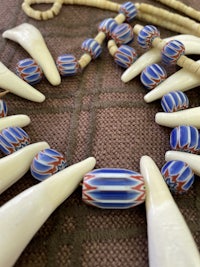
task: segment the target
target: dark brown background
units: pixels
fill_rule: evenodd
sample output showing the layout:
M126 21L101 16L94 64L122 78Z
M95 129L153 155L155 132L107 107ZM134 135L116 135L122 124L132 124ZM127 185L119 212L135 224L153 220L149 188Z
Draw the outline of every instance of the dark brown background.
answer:
M46 101L41 104L31 102L10 94L5 97L9 108L9 115L23 113L29 115L32 122L25 129L31 137L32 142L47 141L51 147L65 154L69 165L90 156L95 156L97 160L96 168L111 167L129 168L139 172L139 160L142 155L150 155L161 169L164 162L164 154L169 148L169 136L171 129L155 125L154 118L156 112L161 111L160 100L147 104L142 100L146 92L138 77L126 84L122 83L120 79L123 70L114 63L104 43L102 56L92 63L77 77L63 78L60 86L56 87L51 86L45 79L35 87L46 95ZM17 262L15 266L34 267L58 267L62 266L77 267L138 267L148 267L147 231L144 205L127 210L101 210L87 206L81 202L81 188L78 188L69 199L58 208L34 237ZM64 53L72 53L79 58L82 53L80 47L83 40L89 37L95 37L98 25L103 19L116 16L112 12L86 7L68 6L64 5L61 13L54 20L42 21L36 21L26 16L21 9L22 0L2 0L0 11L0 32L25 22L35 25L42 33L54 58ZM197 177L193 187L186 195L175 197L176 201L188 224L200 249L200 186L199 177ZM17 62L29 56L19 45L11 41L1 38L0 45L0 59L10 70L14 71ZM0 196L0 204L4 203L25 189L37 183L28 172L21 180ZM187 92L190 102L190 107L199 106L199 87ZM199 0L184 0L183 2L199 9ZM176 34L160 27L162 38ZM142 1L160 6L156 1ZM169 72L175 71L178 67L172 67ZM135 41L134 46L138 49ZM125 1L116 1L121 3Z

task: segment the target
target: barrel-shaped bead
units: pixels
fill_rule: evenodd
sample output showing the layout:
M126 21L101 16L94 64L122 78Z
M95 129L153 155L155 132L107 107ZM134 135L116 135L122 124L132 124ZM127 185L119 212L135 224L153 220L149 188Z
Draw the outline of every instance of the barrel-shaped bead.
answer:
M126 19L126 21L130 22L136 17L137 13L137 9L135 5L136 4L134 4L131 2L126 2L120 6L119 13L121 13L125 15Z
M143 28L139 33L137 39L138 44L143 48L146 49L148 49L152 47L152 43L154 39L155 38L160 37L160 33L158 29L155 26L151 25L147 25L143 27Z
M112 33L115 28L116 27L118 26L117 22L112 18L108 18L104 20L99 24L98 29L99 33L100 31L105 33L108 38L110 37Z
M0 99L0 118L5 117L7 116L8 110L6 102L2 99Z
M32 176L36 179L40 181L42 181L48 178L52 175L62 170L67 167L67 165L65 157L59 152L53 149L48 148L41 151L35 156L33 160L30 168Z
M82 44L81 49L85 52L89 54L90 54L90 56L94 59L95 59L101 54L102 50L102 49L99 43L95 40L91 38L89 38L85 40Z
M97 169L91 172L87 173L84 177L83 181L82 198L85 203L99 208L112 209L123 209L130 208L143 203L145 199L145 195L144 180L140 173L135 172L130 170L114 168L105 168L101 169Z
M180 56L185 54L185 48L182 42L181 42L177 40L172 40L168 42L167 42L163 48L161 53L162 57L163 64L164 63L168 65L171 65L176 64L176 63L180 57Z
M60 76L71 76L75 75L78 71L79 69L79 64L77 60L73 55L69 54L64 54L60 56L59 56L56 61L56 64L60 74L62 75Z
M173 129L170 134L170 145L173 150L175 150L193 153L198 153L200 152L199 133L198 129L196 127L192 126L181 125L183 126L179 126Z
M135 49L127 45L121 45L118 49L114 55L114 61L120 66L124 68L126 68L130 67L137 58L137 53Z
M181 194L187 192L192 185L194 181L194 173L193 171L188 164L182 161L177 160L173 160L168 162L162 167L161 172L164 179L167 184L172 192L175 193Z
M0 150L6 155L7 155L11 154L20 149L30 144L30 139L28 135L22 128L18 127L11 127L3 129L0 133Z
M127 44L133 41L134 37L133 31L132 27L129 24L125 23L121 23L123 24L118 25L113 31L111 35L112 39L114 40L117 45L126 44Z
M34 59L30 58L26 58L28 59L21 60L17 63L16 67L17 75L22 79L28 83L32 85L36 84L40 82L43 76L43 73L41 68Z
M157 86L167 78L167 74L166 71L161 65L157 64L152 64L148 66L141 72L140 79L142 83L145 87L146 88L150 90L154 89Z
M189 100L186 94L181 91L173 91L163 96L161 100L161 105L164 111L169 113L174 112L176 112L180 110L187 109L189 106Z

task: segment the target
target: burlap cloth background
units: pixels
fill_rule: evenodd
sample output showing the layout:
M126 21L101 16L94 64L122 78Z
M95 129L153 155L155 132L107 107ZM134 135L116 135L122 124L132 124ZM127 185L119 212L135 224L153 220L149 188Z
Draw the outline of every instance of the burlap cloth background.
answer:
M122 83L120 79L123 70L115 64L104 44L102 56L92 63L78 76L62 79L61 85L56 87L51 86L45 79L35 87L46 95L46 101L41 104L31 102L10 94L5 97L9 108L9 115L22 113L30 116L31 124L25 128L31 138L32 142L47 141L51 147L65 154L69 165L92 155L96 157L97 161L96 168L111 167L129 168L139 172L139 161L141 156L146 154L152 157L160 168L164 163L164 154L169 148L169 136L171 129L154 124L154 117L157 111L161 111L160 101L156 101L150 104L146 104L143 99L146 92L138 77L126 84ZM75 193L55 211L31 241L17 262L15 266L34 267L59 267L63 266L76 267L130 267L148 267L147 229L144 204L129 210L101 210L87 206L81 202L81 188L78 188ZM0 17L0 27L2 32L19 24L25 22L35 25L42 33L54 58L64 53L72 53L79 58L82 53L80 46L84 39L95 36L97 32L97 26L103 19L116 16L112 12L86 7L64 6L61 13L54 20L42 21L36 21L26 16L21 9L22 0L1 0ZM188 224L200 249L200 182L198 176L192 189L184 196L174 197ZM14 42L1 38L0 45L0 60L10 69L14 72L17 61L29 56L24 49ZM37 183L28 172L21 180L0 196L1 205L25 189ZM190 107L199 106L199 87L187 92L190 102ZM198 9L200 5L198 0L186 0L182 1ZM176 34L160 27L162 38ZM159 6L156 1L142 1ZM167 71L172 72L179 68L173 67ZM125 2L118 0L119 4ZM135 41L134 47L138 48ZM193 56L194 60L199 58ZM17 239L12 241L17 243ZM143 52L139 49L139 53Z

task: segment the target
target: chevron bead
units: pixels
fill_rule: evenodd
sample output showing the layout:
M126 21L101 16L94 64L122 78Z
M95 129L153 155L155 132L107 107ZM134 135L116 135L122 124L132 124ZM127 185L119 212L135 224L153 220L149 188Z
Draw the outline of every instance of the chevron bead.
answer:
M64 54L60 56L59 56L56 61L56 64L60 74L65 77L66 76L71 76L75 75L78 71L79 70L79 66L78 62L74 56L70 54Z
M62 170L67 167L67 164L65 158L62 154L57 151L53 149L47 149L40 151L34 158L30 168L32 176L36 179L40 181L42 181L48 178L52 175Z
M173 150L183 151L193 153L198 153L200 152L200 148L199 139L200 138L199 134L198 129L192 126L178 126L171 131L170 138L170 145Z
M180 57L180 56L185 54L185 49L184 44L177 40L173 40L168 42L167 43L163 48L161 53L162 57L163 64L164 63L170 65L175 64Z
M126 19L126 21L130 22L136 17L137 13L137 9L135 5L131 2L127 2L123 4L122 4L119 10L119 13L121 13L125 15Z
M98 169L86 174L84 177L83 182L82 198L85 203L99 208L112 209L124 209L133 207L138 205L144 202L145 198L144 180L140 173L135 172L130 170L122 169L116 169L107 168L103 169Z
M164 68L161 66L157 64L153 64L148 66L141 72L140 79L142 83L147 89L151 90L153 89L167 78L167 74Z
M134 48L131 47L127 45L121 45L118 49L116 53L114 55L114 61L120 66L124 68L128 68L137 58L137 54Z
M164 111L167 112L177 112L177 111L185 109L189 107L189 100L185 93L184 93L181 91L173 91L163 96L161 100L161 105Z
M127 23L123 23L119 25L118 25L113 31L111 35L112 39L114 40L117 45L126 44L127 44L133 41L134 36L132 27L128 24Z
M152 25L147 25L145 26L144 26L142 30L139 33L137 39L138 44L143 48L148 49L152 47L152 43L154 39L154 38L159 37L160 37L160 33L156 27Z
M87 39L82 43L81 49L86 52L89 53L92 58L95 59L101 54L102 50L102 49L98 42L91 38Z
M112 33L115 28L116 27L118 26L117 22L112 18L109 18L104 20L99 24L98 29L99 33L101 31L105 33L107 37L110 37Z
M28 83L32 85L36 84L40 82L43 76L43 73L41 67L37 64L35 60L31 58L27 58L27 59L22 60L18 62L16 67L17 75L22 79Z
M11 154L20 149L30 144L30 139L28 135L22 128L18 127L8 127L10 128L3 129L0 133L0 150L6 155L7 155Z
M179 194L187 192L192 185L194 181L194 173L187 163L186 163L182 161L178 161L174 160L175 161L170 161L168 162L162 167L161 172L164 179L167 184L172 192L175 193L179 193Z
M4 100L0 99L0 118L8 116L7 115L8 111L6 102Z

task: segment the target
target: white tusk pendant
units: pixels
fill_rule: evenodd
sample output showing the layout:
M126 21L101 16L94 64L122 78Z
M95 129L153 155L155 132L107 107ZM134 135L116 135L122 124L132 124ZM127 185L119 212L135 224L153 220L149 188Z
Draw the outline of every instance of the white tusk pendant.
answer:
M0 87L3 89L7 90L12 93L26 99L36 102L42 102L45 100L45 96L33 87L21 79L11 71L1 62L0 63Z
M200 255L191 233L171 194L158 168L152 159L146 155L141 158L140 165L141 173L144 178L146 186L146 207L148 230L149 267L153 267L200 267Z
M95 158L90 157L59 172L53 175L49 178L38 184L24 191L8 202L0 208L0 227L1 231L0 240L0 266L4 266L8 267L13 266L16 261L26 246L35 234L55 209L66 199L70 196L79 184L85 174L93 169L96 162Z
M196 175L200 176L200 155L190 153L186 152L178 151L167 151L165 155L165 160L167 161L176 160L180 160L186 162L191 168Z
M29 125L31 121L30 118L26 115L20 114L18 115L14 115L1 118L0 119L0 131L8 127L24 127L28 125L28 123Z
M168 127L172 127L172 128L176 127L180 125L190 125L200 129L200 119L199 121L200 113L200 107L197 107L193 108L182 110L175 112L167 113L169 112L158 112L155 116L155 122L159 124L160 125Z
M61 80L59 73L57 69L54 61L47 47L43 37L38 29L34 26L28 23L24 23L14 28L7 30L2 34L3 38L7 38L16 42L20 44L36 61L41 67L46 77L51 84L56 86L60 84Z
M6 190L7 189L24 175L28 170L35 155L40 151L46 148L49 148L49 145L45 142L39 142L37 143L31 144L11 154L0 159L0 194Z
M121 77L121 79L124 83L128 82L134 78L138 75L149 65L160 62L161 60L161 54L160 50L156 48L152 48L141 56L125 71ZM174 36L164 39L165 41L169 41L175 39L180 41L184 44L185 48L185 54L200 54L200 38L190 35L176 35L178 36Z

